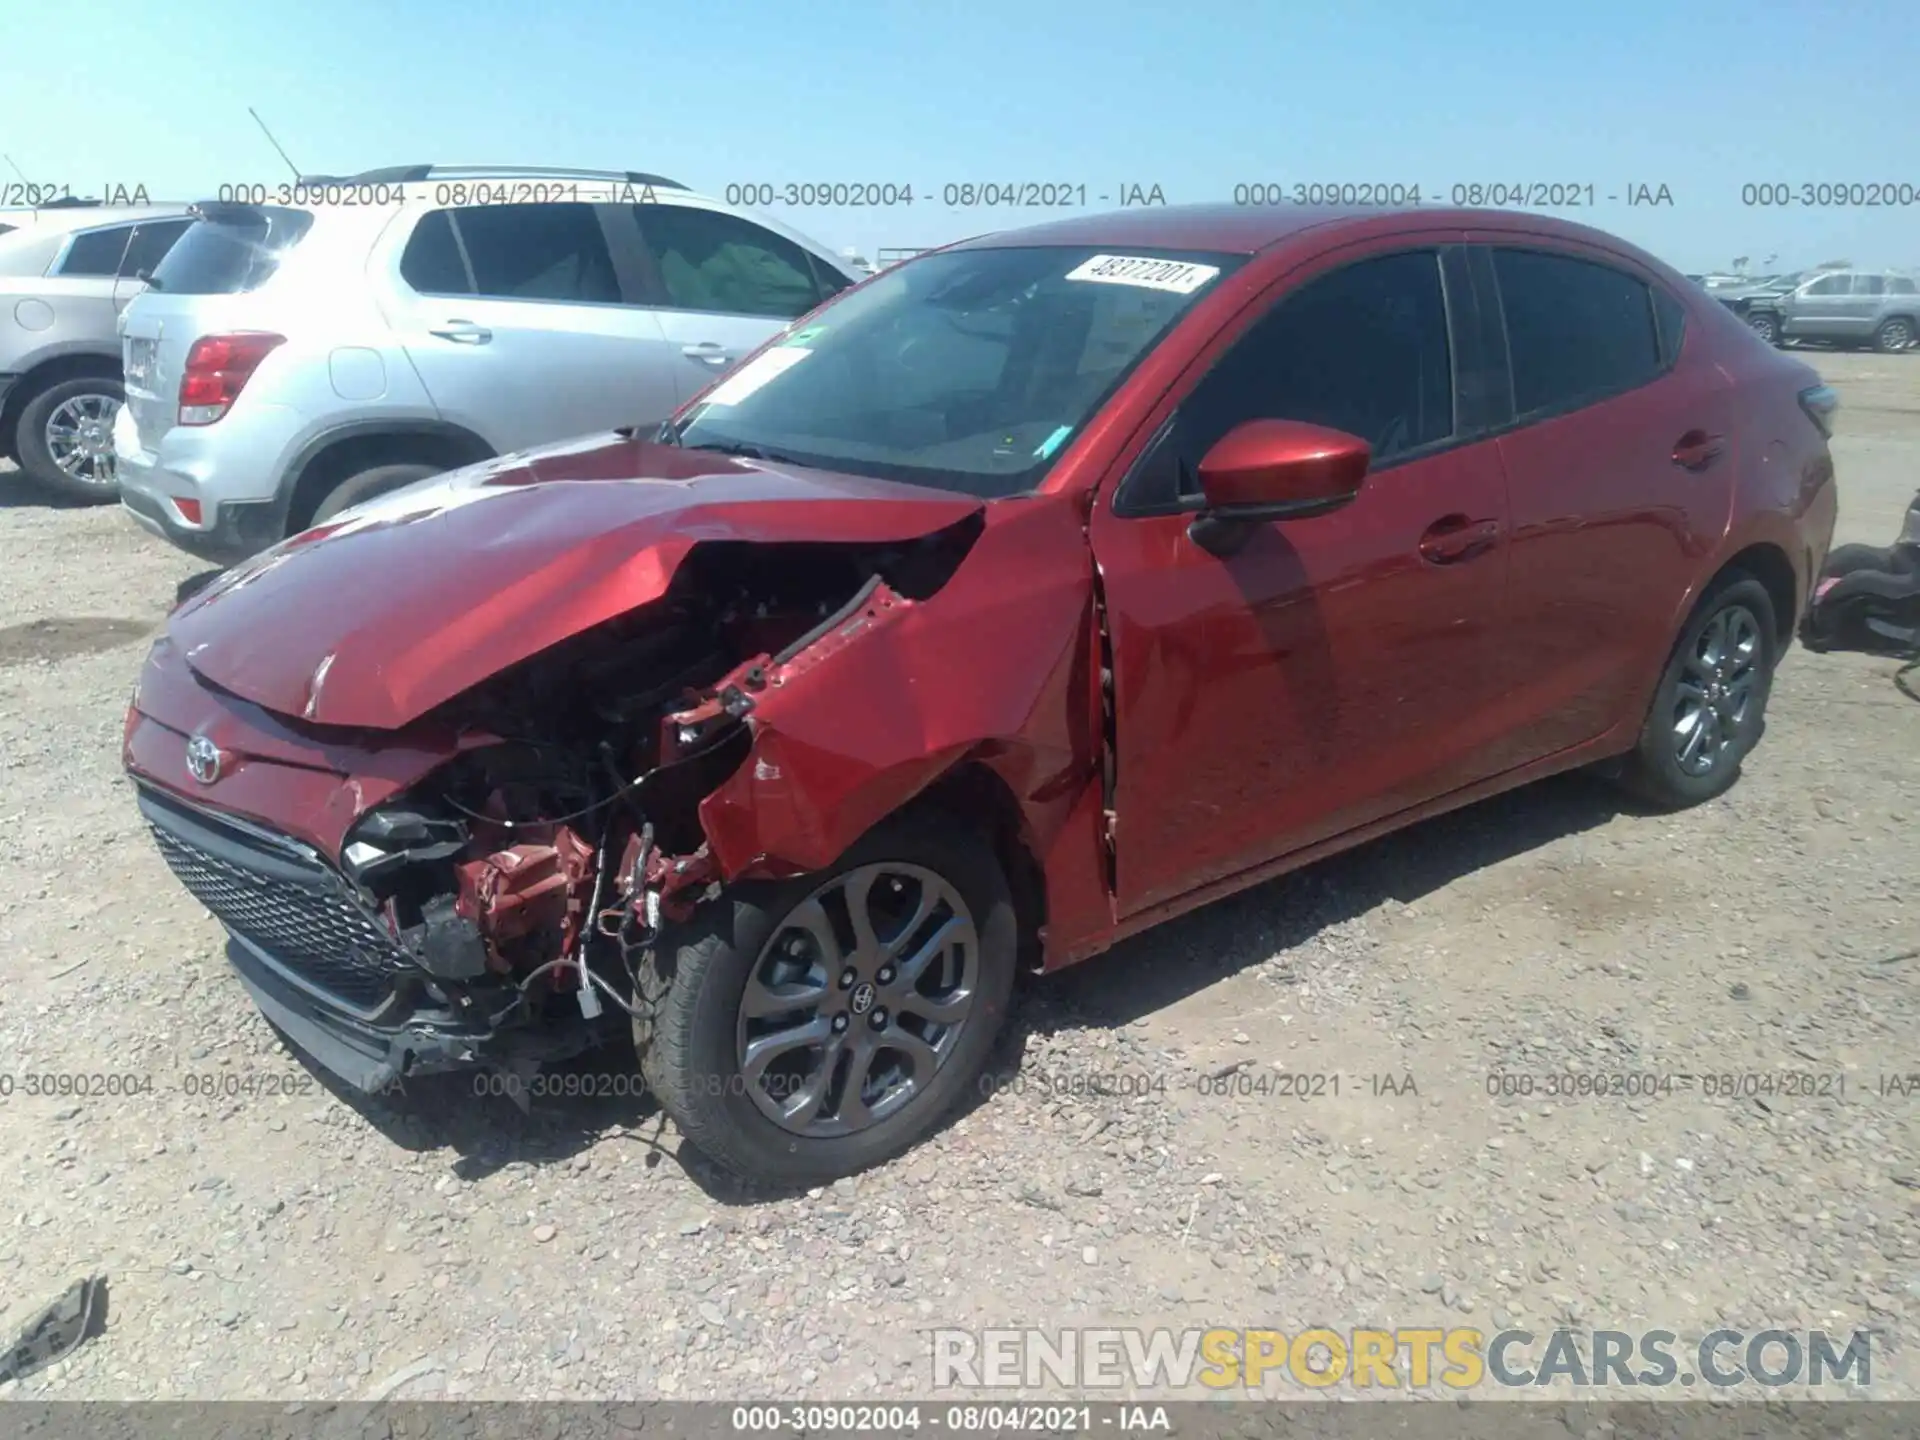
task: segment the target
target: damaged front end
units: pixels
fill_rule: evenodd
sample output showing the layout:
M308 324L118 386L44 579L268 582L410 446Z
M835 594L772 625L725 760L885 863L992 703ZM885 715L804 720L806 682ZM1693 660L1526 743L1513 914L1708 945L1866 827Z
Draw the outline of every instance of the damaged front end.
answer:
M350 774L347 787L370 802L341 817L337 835L270 828L151 783L130 723L129 766L143 782L141 804L175 873L229 928L233 961L257 1003L303 1049L362 1090L376 1091L410 1075L483 1065L524 1073L578 1053L623 1031L635 1006L637 964L662 930L749 867L717 858L701 808L750 760L762 701L947 583L983 528L978 514L919 539L887 544L704 542L693 547L660 598L554 645L440 704L396 735L436 758L388 785ZM305 734L339 769L353 770L341 733L273 716L280 734ZM898 703L888 694L846 695L848 707ZM240 788L259 767L241 764L230 782Z

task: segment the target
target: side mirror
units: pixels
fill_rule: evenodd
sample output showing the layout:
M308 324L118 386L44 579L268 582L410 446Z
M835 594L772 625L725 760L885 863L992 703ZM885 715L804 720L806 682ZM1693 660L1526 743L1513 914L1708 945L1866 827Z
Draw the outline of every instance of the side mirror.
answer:
M1190 538L1213 554L1226 554L1239 547L1253 523L1318 515L1348 504L1359 493L1371 461L1371 446L1359 437L1330 428L1293 420L1257 419L1237 425L1208 451L1198 467L1204 507L1189 529Z

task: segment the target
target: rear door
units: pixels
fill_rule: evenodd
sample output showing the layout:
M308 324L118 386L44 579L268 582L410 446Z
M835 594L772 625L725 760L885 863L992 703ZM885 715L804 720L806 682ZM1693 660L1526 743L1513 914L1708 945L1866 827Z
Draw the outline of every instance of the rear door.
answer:
M76 231L50 264L45 281L35 288L35 296L53 309L53 319L46 328L57 331L61 340L95 342L108 351L112 348L117 312L114 302L113 285L135 226L129 222Z
M437 410L504 452L624 425L657 423L671 413L679 400L668 350L657 320L623 286L597 206L581 203L529 203L437 209L422 213L399 256L392 314L406 350Z
M730 212L686 204L651 201L630 207L627 213L636 228L659 325L674 348L676 382L681 400L690 399L772 335L851 283L850 279L789 238Z
M1495 400L1510 410L1498 444L1508 478L1511 513L1508 610L1500 652L1510 748L1504 762L1515 766L1594 738L1629 716L1650 663L1663 659L1674 637L1671 628L1705 557L1727 532L1735 470L1733 390L1720 369L1686 346L1687 305L1625 257L1559 240L1476 234L1472 263L1487 312L1499 319L1491 344L1508 371Z
M1847 302L1848 306L1841 338L1852 343L1864 343L1872 339L1886 296L1886 276L1881 273L1854 272Z

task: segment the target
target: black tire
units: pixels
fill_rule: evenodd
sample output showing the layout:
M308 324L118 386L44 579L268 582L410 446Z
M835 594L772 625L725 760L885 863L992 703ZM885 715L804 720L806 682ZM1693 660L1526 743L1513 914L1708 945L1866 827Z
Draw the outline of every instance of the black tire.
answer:
M640 972L635 1041L648 1087L688 1140L725 1170L748 1182L783 1186L825 1183L884 1162L911 1147L939 1125L977 1084L1006 1015L1017 965L1017 921L1006 880L984 835L943 813L922 807L882 822L827 871L787 881L739 884L707 904L687 926L669 926ZM943 1060L897 1110L849 1133L818 1137L782 1127L753 1096L741 1062L742 1006L750 980L779 962L769 942L796 932L785 927L800 906L844 877L876 864L914 866L944 880L969 911L975 934L972 1004ZM847 1017L851 1028L885 1014L869 993L869 1010L854 1009ZM831 994L818 1005L819 1016L841 1001ZM829 1052L837 1055L845 1042L829 1038Z
M1882 353L1899 353L1915 347L1916 329L1914 322L1905 317L1895 316L1883 321L1876 331L1874 338L1874 349Z
M1778 347L1781 343L1777 316L1773 312L1760 311L1749 313L1745 318L1750 329L1762 340L1769 345Z
M1764 585L1744 572L1729 571L1716 579L1699 602L1671 652L1637 744L1628 757L1621 780L1632 793L1663 810L1687 808L1721 795L1738 779L1742 763L1764 732L1766 706L1781 647L1774 604ZM1751 683L1737 718L1718 711L1711 720L1703 716L1695 723L1706 727L1711 760L1705 769L1692 769L1682 756L1682 706L1695 704L1683 694L1683 685L1694 680L1702 663L1703 642L1723 615L1733 624L1752 629ZM1718 691L1732 688L1715 683Z
M316 509L309 525L319 525L357 504L443 472L443 467L415 462L374 466L348 476L327 493Z
M47 430L49 418L72 402L105 402L109 444L112 415L124 401L124 389L120 381L106 377L84 376L55 383L29 398L22 407L10 448L16 453L23 474L42 489L69 500L95 504L114 503L118 498L118 487L112 477L111 450L107 455L104 481L81 478L62 469L48 443Z

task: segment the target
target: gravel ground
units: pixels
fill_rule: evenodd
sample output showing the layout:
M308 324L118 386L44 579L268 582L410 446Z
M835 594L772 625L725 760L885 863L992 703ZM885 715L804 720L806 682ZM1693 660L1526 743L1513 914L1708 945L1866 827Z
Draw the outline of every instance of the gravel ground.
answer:
M1877 1329L1873 1393L1912 1397L1920 1372L1900 1343L1920 1309L1920 1099L1880 1094L1880 1076L1917 1071L1914 876L1920 803L1920 707L1894 690L1890 662L1792 653L1778 678L1769 735L1730 796L1680 817L1634 815L1591 781L1555 781L1420 827L1167 926L1025 993L990 1096L901 1163L815 1193L743 1195L677 1154L677 1138L640 1096L537 1102L531 1118L459 1081L419 1086L390 1104L347 1103L284 1050L227 973L216 926L172 881L138 823L116 752L141 643L195 564L108 510L51 509L0 474L0 928L0 1070L139 1076L142 1093L109 1099L0 1098L0 1292L6 1335L87 1272L113 1277L108 1332L65 1362L0 1392L50 1398L669 1397L926 1395L932 1326L1423 1325ZM1920 476L1920 357L1816 356L1843 396L1841 538L1887 543ZM1490 1097L1488 1075L1543 1076L1568 1069L1659 1075L1789 1071L1845 1077L1846 1095L1707 1098L1700 1084L1638 1098ZM1341 1076L1338 1097L1271 1094L1281 1074ZM626 1073L604 1056L578 1073Z

